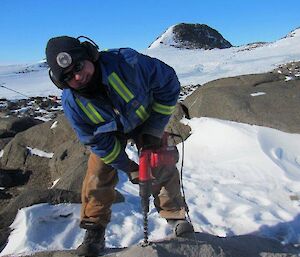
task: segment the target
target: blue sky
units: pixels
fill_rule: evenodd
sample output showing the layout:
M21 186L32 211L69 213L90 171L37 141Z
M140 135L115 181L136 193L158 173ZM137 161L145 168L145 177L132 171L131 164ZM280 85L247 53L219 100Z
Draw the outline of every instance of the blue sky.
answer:
M35 61L41 60L45 56L44 49L49 38L60 35L68 35L72 36L85 35L90 37L99 44L100 48L131 47L138 50L145 49L162 33L170 26L181 22L206 24L217 30L229 41L234 45L239 45L259 41L274 41L284 36L292 30L300 26L300 0L253 0L249 1L237 0L216 0L212 1L198 0L113 0L89 0L0 0L0 63L11 63Z

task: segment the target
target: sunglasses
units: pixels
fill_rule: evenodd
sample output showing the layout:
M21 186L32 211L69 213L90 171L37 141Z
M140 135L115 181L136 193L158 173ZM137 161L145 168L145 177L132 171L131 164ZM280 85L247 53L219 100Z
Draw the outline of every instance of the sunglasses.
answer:
M68 82L72 80L76 73L80 72L83 68L84 66L84 62L82 61L77 63L73 66L73 67L71 71L70 71L65 74L63 74L62 81L63 82Z

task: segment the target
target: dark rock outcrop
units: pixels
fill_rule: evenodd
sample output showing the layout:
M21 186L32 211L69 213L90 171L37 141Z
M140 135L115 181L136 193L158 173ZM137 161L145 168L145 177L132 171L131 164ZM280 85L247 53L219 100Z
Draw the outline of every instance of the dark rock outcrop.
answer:
M219 49L229 48L232 47L231 43L225 39L223 37L218 31L204 24L196 24L180 23L168 29L169 32L172 28L172 33L164 33L153 42L149 47L152 48L153 45L163 45L168 46L185 49L205 49L205 50L218 48Z
M29 155L28 147L39 149L48 153L52 153L55 152L56 148L62 144L67 141L76 141L76 136L72 129L68 124L65 119L63 115L58 117L55 121L49 121L33 127L21 133L18 133L5 147L3 156L1 160L2 165L6 168L19 169L24 169L24 167L32 170L32 167L28 163L27 159L33 157ZM57 126L51 128L54 122L57 122ZM36 162L42 161L42 158L37 158L40 160ZM36 166L33 162L32 165ZM36 164L40 166L40 163Z
M6 118L0 118L0 138L4 138L11 137L15 136L16 134L38 124L42 123L42 121L38 120L28 117L19 118L15 117L10 117Z
M60 99L56 96L50 96L46 97L33 97L22 99L16 100L0 99L0 117L5 117L9 116L9 119L14 118L20 120L20 117L28 119L28 118L33 119L34 117L36 122L42 122L38 119L44 120L43 121L52 119L56 118L58 114L62 114L62 109L60 105L61 104ZM1 132L1 125L0 130Z
M1 161L0 178L4 184L5 189L1 189L0 200L0 248L5 244L9 234L9 230L8 226L12 223L19 209L41 203L57 204L65 202L74 203L80 203L80 194L83 180L86 170L89 151L78 141L74 131L73 131L63 114L54 120L37 125L17 134L4 148L4 152ZM49 158L32 154L28 147L44 151L48 153L53 153L53 157ZM118 191L116 202L123 202L124 198ZM53 186L52 184L55 180L59 181Z
M30 177L30 172L28 171L24 172L21 170L4 170L0 169L0 187L5 187L3 188L18 186L23 185L27 183Z
M182 102L190 118L197 117L210 117L263 126L269 127L292 133L300 133L300 79L295 79L287 80L285 75L275 72L247 75L220 79L207 83L195 91Z
M182 23L174 26L173 31L175 35L174 39L180 46L180 48L193 49L211 49L218 48L220 49L229 48L232 46L230 42L223 38L223 36L216 30L204 24L190 24Z

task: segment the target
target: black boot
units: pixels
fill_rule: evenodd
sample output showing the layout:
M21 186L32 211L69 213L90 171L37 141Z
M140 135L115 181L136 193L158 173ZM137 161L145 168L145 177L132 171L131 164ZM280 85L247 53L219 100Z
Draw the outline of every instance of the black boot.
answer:
M91 257L100 255L104 252L105 244L105 228L102 227L98 229L90 229L86 230L85 236L83 241L81 245L77 248L76 253L79 256L89 256Z
M194 229L192 224L186 220L184 219L170 219L166 221L168 222L168 224L172 227L173 233L174 236L177 237L190 238L194 238Z

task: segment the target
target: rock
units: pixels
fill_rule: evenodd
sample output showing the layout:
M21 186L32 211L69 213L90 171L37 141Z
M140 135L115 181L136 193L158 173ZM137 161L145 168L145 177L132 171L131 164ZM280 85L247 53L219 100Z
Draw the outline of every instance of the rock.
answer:
M251 124L269 127L292 133L300 133L300 114L299 110L300 106L300 80L293 80L285 81L285 76L278 73L264 73L260 74L246 75L229 78L220 79L207 83L198 89L191 95L186 98L182 103L185 106L190 118L197 117L210 117Z
M55 153L60 146L69 141L68 145L75 152L75 147L73 144L76 140L75 134L63 116L57 118L57 125L53 126L54 121L43 123L32 127L25 131L18 133L3 149L4 153L1 159L1 173L4 178L10 178L5 180L7 186L14 186L4 191L3 196L0 200L1 213L0 222L0 229L6 229L14 219L18 209L39 203L46 202L52 203L80 201L80 196L79 191L81 187L83 174L85 173L86 167L84 169L79 157L81 152L79 147L79 154L72 153L71 159L75 164L68 163L65 167L69 166L69 170L61 170L60 173L64 176L60 182L61 188L48 189L52 184L53 178L58 176L51 175L49 164L49 158L41 157L36 155L32 155L27 147L35 148L50 153ZM17 178L17 174L13 170L18 170L25 174L30 174L29 179L21 181ZM75 169L79 162L82 166L80 169ZM71 190L64 190L64 188L69 189ZM73 159L78 157L78 160ZM0 238L1 241L5 240Z
M7 138L12 137L17 133L15 133L11 131L9 131L5 129L0 129L0 139L4 139Z
M35 148L43 151L49 153L53 153L58 146L67 141L76 139L76 136L72 129L67 122L63 115L58 117L55 121L51 121L40 124L33 127L27 130L17 134L5 147L3 156L1 162L4 167L15 169L20 169L24 168L24 164L26 167L26 159L30 156L27 147ZM54 122L57 122L57 127L50 129ZM31 169L31 167L27 165L27 168ZM38 159L42 160L42 156Z
M228 48L232 47L231 43L224 39L222 35L216 30L210 27L205 24L191 24L181 23L173 27L173 32L175 35L174 40L180 44L180 48L193 49L212 49L217 48L221 49Z
M261 256L268 257L295 257L300 255L300 249L297 248L290 245L284 246L280 242L273 240L249 235L229 237L223 238L203 233L196 233L195 239L175 238L168 238L158 241L153 241L150 245L143 247L140 245L136 245L123 249L107 249L104 256L115 257L162 257L188 257L242 257L257 257ZM69 257L76 256L76 252L73 250L69 251L60 251L42 252L31 255L33 257Z
M185 110L185 106L181 104L177 104L174 112L169 121L167 126L165 130L171 133L177 134L181 136L184 141L190 134L191 129L190 128L188 125L185 125L179 121L183 120L181 119L186 116ZM174 138L174 143L177 144L182 142L181 138L175 137Z
M3 229L0 228L0 252L2 251L7 243L7 240L11 231L11 229L7 227Z
M38 124L42 123L42 121L38 120L28 117L19 118L15 117L9 117L7 118L0 118L0 138L11 137L12 137L16 134Z
M26 143L20 144L19 145L18 134L13 141L12 139L12 144L9 143L4 149L4 153L1 159L2 165L2 169L7 171L12 170L21 170L27 173L30 173L30 178L24 186L29 188L36 189L41 189L48 188L51 184L51 178L49 170L49 159L30 154L28 149L26 147Z
M8 169L23 169L28 155L28 149L22 143L19 145L18 137L17 137L12 140L4 147L3 151L3 155L1 159L1 166Z
M12 195L9 193L5 191L7 190L3 189L0 189L0 199L8 199L12 198Z
M195 85L181 85L181 88L178 101L181 102L189 95L193 93L197 88L201 86L202 85L199 84Z
M27 118L29 117L45 121L48 120L48 121L57 117L57 115L62 113L61 101L59 97L55 96L50 96L46 97L32 97L24 99L10 101L12 100L0 99L0 117L4 117Z
M4 138L0 138L0 151L14 138L12 137L6 137ZM1 135L1 131L0 133Z
M230 42L223 38L223 37L219 32L212 28L204 24L194 24L180 23L169 28L150 45L149 48L154 48L162 46L173 47L185 49L212 49L217 48L221 49L228 48L232 46Z
M53 188L53 190L64 190L79 194L81 190L82 182L86 171L89 152L78 140L74 132L63 115L61 115L54 121L46 122L35 126L25 131L18 133L4 148L3 158L1 158L2 170L2 174L6 173L6 175L12 176L14 170L19 170L30 174L30 178L26 184L22 186L13 179L15 186L19 186L19 192L15 192L15 196L25 197L21 192L28 190L43 190L52 186L53 181L59 179L59 181ZM28 147L34 148L53 154L53 158L48 158L30 154ZM46 194L50 198L49 192L53 192L45 190ZM36 203L41 200L35 200ZM45 198L45 195L40 196Z
M89 152L85 147L76 140L70 140L58 146L55 151L52 159L50 159L49 164L51 179L53 181L59 180L54 187L67 190L72 190L77 192L81 192L82 182L84 178L86 171Z
M0 169L0 187L12 187L26 184L29 179L30 175L30 172L24 172L21 170L4 170Z
M69 125L64 116L60 116L54 121L46 122L32 127L25 131L18 133L4 148L4 153L1 159L2 167L1 174L10 180L5 180L7 186L14 186L2 193L4 197L0 202L1 209L0 218L0 229L4 231L4 235L0 237L0 243L5 243L9 234L8 226L12 223L19 209L41 203L46 203L55 204L63 202L71 202L80 203L80 194L82 183L86 170L89 151L83 145L79 143L73 130ZM34 148L53 154L52 159L30 154L28 147ZM21 174L30 174L27 180L22 182L17 177L17 173L14 169L19 170ZM120 202L124 201L124 197L118 191L116 202ZM53 188L47 189L52 186L52 181L60 179Z

